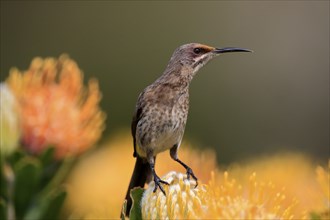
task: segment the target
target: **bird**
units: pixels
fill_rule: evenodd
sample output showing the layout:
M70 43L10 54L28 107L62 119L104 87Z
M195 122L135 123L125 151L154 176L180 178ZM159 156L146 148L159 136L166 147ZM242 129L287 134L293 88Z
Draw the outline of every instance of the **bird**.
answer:
M182 165L186 170L187 180L191 177L195 180L197 188L198 180L191 168L178 158L178 152L184 133L188 115L189 107L189 86L193 78L200 69L211 60L221 54L231 52L252 52L252 50L235 47L228 47L218 48L198 43L188 43L177 48L172 55L163 73L158 79L148 86L139 94L135 108L131 125L131 131L133 138L133 144L134 148L133 157L136 157L136 162L126 196L127 205L125 215L129 216L130 211L132 204L132 200L130 196L131 189L138 187L144 187L145 183L153 180L155 184L154 193L159 188L165 196L166 194L162 184L169 185L166 181L162 180L157 174L155 170L155 162L157 154L169 149L171 158Z

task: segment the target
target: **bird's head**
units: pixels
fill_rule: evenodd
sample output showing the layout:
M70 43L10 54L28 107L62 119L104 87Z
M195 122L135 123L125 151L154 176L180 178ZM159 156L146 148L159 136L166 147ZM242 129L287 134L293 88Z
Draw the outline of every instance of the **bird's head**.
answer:
M251 51L252 50L235 47L231 47L217 48L197 43L191 43L180 46L176 49L173 54L170 61L170 64L178 65L179 64L185 67L191 69L195 73L203 66L209 61L213 58L223 53L234 52L253 52Z

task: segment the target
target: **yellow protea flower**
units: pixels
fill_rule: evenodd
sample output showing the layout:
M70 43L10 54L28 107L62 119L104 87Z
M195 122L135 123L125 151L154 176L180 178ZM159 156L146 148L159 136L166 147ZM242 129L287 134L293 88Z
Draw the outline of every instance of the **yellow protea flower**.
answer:
M308 158L297 153L279 154L267 157L258 157L250 161L233 164L227 168L228 172L218 171L214 150L200 150L190 147L195 146L184 140L179 152L179 157L191 167L199 180L199 186L195 188L195 182L186 180L186 174L169 174L172 180L168 180L173 186L173 192L165 186L168 197L171 191L173 196L177 193L177 198L185 198L183 191L189 190L189 199L194 194L194 200L183 203L187 207L200 207L196 205L202 204L202 207L184 215L178 214L178 216L188 216L192 218L203 216L199 219L239 219L243 216L247 216L246 219L274 219L303 219L308 217L311 210L324 210L324 196L316 179L315 166ZM66 205L66 216L73 219L118 219L121 210L134 165L132 138L129 131L125 131L110 136L108 141L104 142L102 146L79 162L68 179L66 184L69 193ZM167 151L158 155L156 161L156 171L161 176L166 176L169 171L185 172L184 168L171 159ZM154 184L151 180L150 186L151 192ZM159 197L155 196L161 203L162 193ZM180 210L181 204L172 210ZM154 194L149 196L159 195L160 189Z
M11 69L7 82L9 86L14 93L19 103L22 121L22 143L31 153L40 153L46 146L54 146L56 150L56 157L61 158L67 155L74 155L84 151L95 143L99 139L104 128L105 114L99 109L99 104L101 97L97 81L93 79L89 81L87 88L83 85L83 75L76 62L65 55L61 55L58 59L52 58L43 59L38 57L33 59L28 70L24 71L20 71L16 68Z
M324 201L325 201L325 205L329 208L330 208L330 159L328 162L328 169L323 168L322 166L318 166L316 170L317 176L317 180L320 185L321 188L325 196Z
M1 96L0 103L0 149L1 157L7 156L15 150L18 146L20 135L20 121L17 102L9 87L4 83L0 83L0 98Z
M191 180L187 180L187 176L183 174L172 171L161 178L166 181L171 185L165 187L166 196L158 189L155 194L153 191L155 186L154 182L151 182L149 186L144 193L141 202L141 207L142 215L143 219L188 219L201 217L201 212L203 208L202 202L204 202L203 198L206 191L205 186L201 186L195 189L196 182Z
M224 177L222 183L217 183L213 172L210 182L195 188L195 182L187 180L184 174L174 172L171 172L161 178L171 184L165 187L166 197L159 189L153 194L154 185L152 182L144 193L141 203L142 218L145 219L294 219L291 211L292 207L296 205L297 200L286 197L282 190L278 190L271 182L267 183L260 183L256 181L256 175L254 172L250 177L249 185L245 186L238 184L235 179L229 179L228 172L224 172ZM291 200L291 206L282 206L283 200Z
M315 214L319 216L320 219L330 219L330 159L328 162L328 167L327 169L322 167L323 166L318 166L316 170L317 178L317 180L319 184L321 189L324 196L323 198L323 202L324 206L320 208L318 209L320 210L314 210Z
M270 181L275 185L284 189L285 191L285 195L289 198L295 198L299 201L297 205L293 207L292 211L296 217L302 215L306 217L311 210L319 210L324 208L324 195L318 182L315 173L316 165L311 158L306 155L299 153L281 153L270 156L261 156L256 159L251 160L230 166L229 173L239 182L246 184L249 180L251 173L255 172L258 177L258 181L266 183ZM285 199L282 204L285 206L290 206L291 201ZM220 178L219 182L221 182Z

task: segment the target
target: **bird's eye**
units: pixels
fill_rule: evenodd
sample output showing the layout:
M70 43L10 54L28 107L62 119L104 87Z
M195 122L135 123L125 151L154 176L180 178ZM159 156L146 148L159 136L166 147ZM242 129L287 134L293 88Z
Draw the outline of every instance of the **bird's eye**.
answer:
M193 50L195 54L199 54L203 51L202 50L201 48L194 48L194 50Z

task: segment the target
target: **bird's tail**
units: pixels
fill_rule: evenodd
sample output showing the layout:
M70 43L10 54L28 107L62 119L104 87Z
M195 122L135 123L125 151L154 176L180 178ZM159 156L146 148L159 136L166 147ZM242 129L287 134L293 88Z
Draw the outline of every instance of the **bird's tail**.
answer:
M144 159L143 159L138 156L137 157L134 169L130 182L127 192L126 197L127 203L126 216L129 216L130 210L132 206L132 200L130 196L131 189L132 189L135 187L141 187L143 188L147 180L151 180L152 173L151 170L149 163Z

